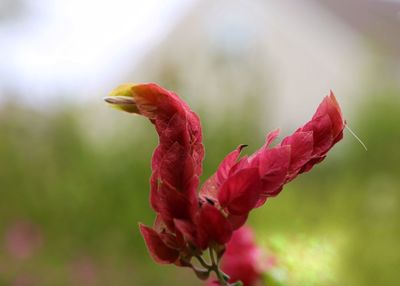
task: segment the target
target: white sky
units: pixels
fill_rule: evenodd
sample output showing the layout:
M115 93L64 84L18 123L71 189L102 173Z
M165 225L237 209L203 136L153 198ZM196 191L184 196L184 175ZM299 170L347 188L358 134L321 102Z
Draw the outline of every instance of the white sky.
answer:
M111 1L91 0L26 0L28 13L27 18L19 21L0 24L0 101L5 95L2 91L13 89L25 95L23 99L32 102L40 102L75 95L88 98L92 97L94 92L100 92L114 82L118 83L118 78L131 69L149 49L160 41L181 17L197 0L115 0Z

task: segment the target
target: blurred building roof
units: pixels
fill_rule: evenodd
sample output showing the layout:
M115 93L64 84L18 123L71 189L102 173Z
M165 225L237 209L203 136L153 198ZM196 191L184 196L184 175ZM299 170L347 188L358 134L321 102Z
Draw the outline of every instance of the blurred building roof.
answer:
M212 116L221 112L237 112L239 117L242 113L254 112L250 107L253 101L257 108L262 108L264 116L263 122L268 122L269 127L277 126L290 127L309 118L318 103L332 88L344 106L348 106L357 96L361 94L370 55L364 37L344 23L334 13L312 0L271 1L255 0L237 1L221 0L202 0L173 30L160 45L152 49L127 80L144 81L154 81L159 82L183 95L190 103L198 105L207 101L207 110Z
M384 0L380 1L376 0L349 0L345 1L329 0L315 0L334 13L342 19L348 24L364 35L391 56L398 58L400 57L400 1L392 0Z

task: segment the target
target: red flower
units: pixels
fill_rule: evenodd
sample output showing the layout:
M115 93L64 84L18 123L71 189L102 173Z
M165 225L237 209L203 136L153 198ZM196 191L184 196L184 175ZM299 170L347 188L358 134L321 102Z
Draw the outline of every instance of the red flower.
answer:
M344 123L339 106L332 92L329 96L325 97L311 120L288 137L284 138L282 142L273 148L269 146L279 133L279 129L268 134L265 145L249 157L245 156L238 161L243 144L224 159L214 175L204 184L199 195L205 200L212 200L228 213L228 217L233 223L235 229L239 227L245 222L249 212L254 208L260 206L270 197L278 194L286 183L294 179L298 174L308 171L316 164L320 162L325 158L327 153L343 136Z
M159 136L160 143L153 154L150 199L152 207L159 214L154 229L143 226L140 227L142 234L146 241L149 250L155 260L161 263L184 263L178 260L179 254L189 255L182 245L181 241L184 237L188 242L192 243L201 249L206 249L211 241L224 245L230 238L232 231L232 227L222 213L212 205L204 205L200 209L197 194L197 189L202 168L202 162L204 151L201 141L202 136L200 123L196 114L191 111L187 105L174 94L154 84L144 84L140 85L124 85L117 88L107 100L118 108L131 113L136 113L148 117L154 125Z
M105 100L119 109L147 117L155 127L159 137L159 144L153 154L150 196L150 203L158 216L152 228L141 225L140 229L149 250L154 260L160 263L174 263L180 266L191 266L190 260L192 256L201 254L203 250L216 245L223 246L231 240L232 232L244 224L251 210L263 204L267 198L278 194L286 183L294 179L298 174L308 171L316 164L323 160L330 148L343 137L344 121L338 104L333 94L324 98L311 120L274 147L269 146L278 135L278 130L268 133L265 145L252 155L239 158L241 152L245 145L241 145L224 159L213 176L205 182L199 193L197 192L204 154L200 121L197 115L174 93L164 89L155 84L125 84L114 90Z

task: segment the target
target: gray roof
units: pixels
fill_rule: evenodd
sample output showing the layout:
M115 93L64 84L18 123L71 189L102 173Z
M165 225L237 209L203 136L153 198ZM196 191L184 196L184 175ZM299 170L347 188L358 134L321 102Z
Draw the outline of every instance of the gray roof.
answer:
M400 1L396 0L388 1L380 0L382 1L360 0L348 0L344 1L330 0L313 0L329 10L353 28L365 36L369 40L371 40L376 47L391 56L400 57Z

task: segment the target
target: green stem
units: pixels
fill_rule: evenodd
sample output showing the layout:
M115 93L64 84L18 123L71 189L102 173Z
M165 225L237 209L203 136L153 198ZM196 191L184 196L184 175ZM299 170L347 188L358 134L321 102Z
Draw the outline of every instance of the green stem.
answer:
M215 256L213 250L211 246L209 249L210 256L212 263L212 269L215 273L219 281L222 286L229 286L228 282L224 279L224 275L223 275L221 270L219 269L218 262L216 262Z
M212 268L212 265L210 265L203 259L204 258L198 255L195 255L196 258L199 262L204 268L208 269Z

